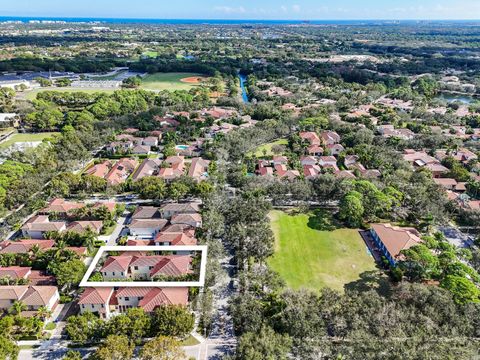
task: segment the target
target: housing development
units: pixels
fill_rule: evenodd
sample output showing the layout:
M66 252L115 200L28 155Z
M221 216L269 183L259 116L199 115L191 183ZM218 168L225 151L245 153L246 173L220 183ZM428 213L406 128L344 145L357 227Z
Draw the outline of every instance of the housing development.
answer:
M126 360L179 359L273 360L366 359L474 359L480 356L480 21L271 21L2 18L0 12L0 359ZM248 8L220 7L218 11L245 14ZM284 14L300 12L302 8L286 4Z

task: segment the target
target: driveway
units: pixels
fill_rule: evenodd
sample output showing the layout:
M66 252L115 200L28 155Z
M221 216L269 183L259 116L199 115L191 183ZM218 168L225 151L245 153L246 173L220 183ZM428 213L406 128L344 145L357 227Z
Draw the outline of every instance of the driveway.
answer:
M98 239L104 241L107 245L111 246L115 246L117 244L117 240L122 234L123 236L123 230L125 226L126 218L127 217L122 216L117 219L117 223L115 228L111 234L109 235L102 235L98 237Z

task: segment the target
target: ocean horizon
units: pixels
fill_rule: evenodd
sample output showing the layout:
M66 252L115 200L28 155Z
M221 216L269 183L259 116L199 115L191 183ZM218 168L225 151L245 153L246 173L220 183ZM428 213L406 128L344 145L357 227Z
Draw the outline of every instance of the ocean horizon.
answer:
M28 23L34 21L77 23L92 23L115 24L172 24L199 24L222 25L262 24L263 25L290 25L303 24L326 25L352 25L393 24L437 23L472 23L480 25L480 20L413 20L405 19L401 20L389 19L376 19L350 20L346 19L342 20L286 20L278 19L274 20L264 19L165 19L143 18L113 18L91 17L60 17L30 16L0 16L0 22L19 22Z

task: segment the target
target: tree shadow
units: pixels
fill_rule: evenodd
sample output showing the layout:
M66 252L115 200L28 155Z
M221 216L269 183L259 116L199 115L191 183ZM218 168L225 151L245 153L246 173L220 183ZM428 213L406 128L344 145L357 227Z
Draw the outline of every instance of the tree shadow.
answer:
M333 216L330 212L323 209L315 209L311 214L308 220L307 226L312 229L322 231L334 231L342 226Z
M391 292L392 283L389 277L382 270L378 269L379 270L374 270L366 271L360 274L360 279L357 280L344 285L345 292L367 292L372 290L376 291L379 295L388 296Z

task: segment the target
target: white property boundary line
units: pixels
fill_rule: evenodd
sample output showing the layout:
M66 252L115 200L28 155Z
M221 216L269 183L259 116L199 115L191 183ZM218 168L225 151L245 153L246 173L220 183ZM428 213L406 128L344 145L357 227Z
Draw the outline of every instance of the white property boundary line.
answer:
M183 246L163 246L147 245L145 246L104 246L100 247L83 278L79 285L81 287L203 287L205 282L206 267L207 259L207 245ZM199 281L184 281L180 282L162 281L115 281L111 282L107 281L97 282L89 282L88 280L90 277L104 252L109 252L111 251L166 251L200 251L201 255L200 272Z

